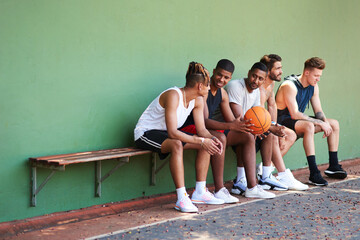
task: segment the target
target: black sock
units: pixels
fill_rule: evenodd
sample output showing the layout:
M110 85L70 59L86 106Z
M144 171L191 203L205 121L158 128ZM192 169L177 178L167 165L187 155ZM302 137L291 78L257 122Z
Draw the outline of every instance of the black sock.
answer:
M309 155L311 156L307 156L308 166L309 164L310 175L312 175L316 173L319 173L320 172L317 167L316 162L316 160L315 155Z
M338 151L334 152L329 151L329 165L332 166L337 166L338 164L338 159L337 152Z

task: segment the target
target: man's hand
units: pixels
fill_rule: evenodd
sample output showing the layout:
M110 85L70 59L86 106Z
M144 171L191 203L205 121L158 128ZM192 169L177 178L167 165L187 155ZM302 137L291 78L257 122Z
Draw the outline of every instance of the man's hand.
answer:
M219 154L219 155L221 154L223 150L223 146L221 142L215 137L211 138L205 138L204 143L203 142L202 146L210 155Z
M330 136L333 130L332 129L329 123L327 122L322 122L324 123L320 124L319 125L324 132L323 138Z
M254 136L255 140L258 136L260 139L261 140L267 137L270 133L270 131L266 131L268 132L265 132L261 134L255 134Z
M280 151L281 150L283 150L285 148L286 144L286 138L284 137L280 137L278 138L279 144Z
M276 125L274 125L270 126L270 132L279 137L285 137L286 133L285 132L285 127L283 126L279 126L276 122Z
M240 116L239 118L238 116L231 124L231 130L242 132L250 132L250 134L253 130L248 127L254 126L254 124L250 123L250 120L252 119L246 120L241 120Z

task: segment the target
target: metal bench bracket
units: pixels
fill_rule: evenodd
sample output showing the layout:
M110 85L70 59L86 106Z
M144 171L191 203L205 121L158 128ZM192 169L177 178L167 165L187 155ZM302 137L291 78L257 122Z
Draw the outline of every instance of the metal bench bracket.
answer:
M126 163L130 162L129 161L129 157L125 157L123 158L119 158L118 161L120 161L119 163L106 174L103 177L101 173L102 172L101 161L96 161L95 166L96 170L95 177L95 197L101 197L101 183L107 178L111 175L120 167Z
M168 157L167 159L163 160L162 164L157 168L157 162L156 164L157 156L156 158L157 153L153 152L151 156L152 164L151 182L151 185L154 186L156 185L156 174L168 163L170 158Z

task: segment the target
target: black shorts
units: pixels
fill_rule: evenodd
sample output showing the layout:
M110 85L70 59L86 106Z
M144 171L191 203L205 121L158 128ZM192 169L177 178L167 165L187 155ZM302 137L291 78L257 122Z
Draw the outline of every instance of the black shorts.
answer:
M169 138L168 135L167 131L163 130L149 130L144 133L140 138L135 141L136 146L139 148L153 151L158 153L161 160L165 159L169 154L170 153L162 153L161 150L161 146L164 141ZM187 143L183 142L182 142L183 147ZM193 134L185 132L185 133L189 135L193 135Z
M298 120L293 120L293 119L289 117L289 118L284 119L281 123L283 125L287 127L288 128L293 129L291 130L295 131L295 125Z

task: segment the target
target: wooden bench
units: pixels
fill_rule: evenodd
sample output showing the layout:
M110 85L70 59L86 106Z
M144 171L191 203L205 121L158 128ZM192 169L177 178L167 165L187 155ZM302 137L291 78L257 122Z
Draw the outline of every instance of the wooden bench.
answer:
M156 175L165 165L169 160L164 161L157 169L156 162L156 153L150 151L129 147L131 148L121 148L104 150L83 152L67 154L28 158L32 169L31 172L31 206L36 207L36 196L51 178L56 171L64 171L67 165L90 162L95 162L95 167L96 171L95 178L95 197L101 197L101 183L112 174L116 170L124 164L129 162L129 157L147 154L151 154L151 160L152 164L151 173L151 185L156 185ZM104 160L110 160L112 159L116 159L120 162L102 177L101 162ZM50 169L51 172L48 176L38 187L37 185L37 168L43 168Z

